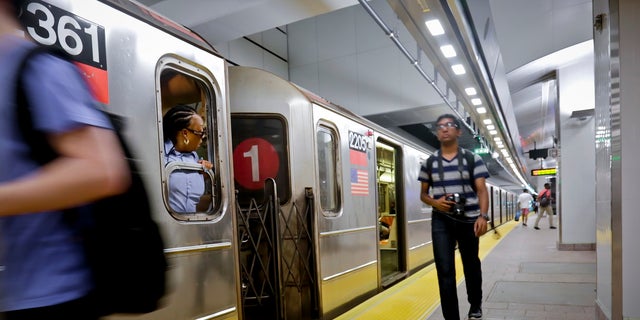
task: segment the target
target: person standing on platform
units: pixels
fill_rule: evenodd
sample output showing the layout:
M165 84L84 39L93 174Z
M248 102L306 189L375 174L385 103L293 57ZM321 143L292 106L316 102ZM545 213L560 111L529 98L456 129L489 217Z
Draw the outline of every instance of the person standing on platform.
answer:
M489 177L488 170L481 157L459 147L458 140L462 133L459 120L451 114L443 114L436 120L437 137L441 145L439 150L421 166L418 180L421 181L421 201L432 207L432 234L434 257L437 272L442 311L446 320L460 320L459 316L455 264L455 249L457 244L460 252L465 278L467 293L467 299L470 304L468 315L469 319L482 319L482 277L481 262L479 258L479 237L486 232L489 218L487 214L489 202L488 192L484 180Z
M533 198L526 188L525 188L521 194L519 195L518 200L519 207L521 211L522 224L523 226L527 226L527 221L530 207L532 202L533 202Z
M23 1L0 0L0 115L0 204L0 318L7 320L46 319L90 320L99 318L91 293L93 289L91 271L87 263L82 242L78 241L80 230L70 223L62 210L124 192L130 184L129 171L125 157L107 116L98 109L80 74L71 63L49 54L39 53L29 57L19 76L18 66L35 44L19 35L20 26L16 9ZM22 84L22 91L28 100L32 125L27 130L43 133L56 155L50 162L41 165L30 156L30 146L20 132L17 109L28 105L18 105L16 79Z
M551 205L552 197L550 187L551 189L550 183L544 183L544 190L540 191L538 195L539 209L535 223L534 229L539 230L539 222L545 213L548 215L550 229L556 229L553 223L553 210Z

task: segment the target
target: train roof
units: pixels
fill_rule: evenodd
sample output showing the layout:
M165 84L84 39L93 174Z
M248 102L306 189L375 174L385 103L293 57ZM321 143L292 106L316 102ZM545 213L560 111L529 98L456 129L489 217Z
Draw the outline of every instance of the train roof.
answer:
M256 67L238 66L229 66L230 75L235 72L251 73L251 76L244 76L242 80L242 85L251 88L259 88L264 89L266 83L274 81L281 83L277 86L281 88L288 86L298 92L307 100L313 103L333 111L339 114L362 124L372 129L377 132L404 144L414 148L426 150L431 153L436 149L419 140L413 141L395 132L385 128L355 113L348 109L326 99L296 84L268 71ZM237 89L237 84L229 84L232 90Z
M194 31L183 25L170 19L163 15L133 0L99 0L99 1L126 13L152 26L162 30L179 38L198 47L211 52L219 56L219 54L216 49L203 38Z

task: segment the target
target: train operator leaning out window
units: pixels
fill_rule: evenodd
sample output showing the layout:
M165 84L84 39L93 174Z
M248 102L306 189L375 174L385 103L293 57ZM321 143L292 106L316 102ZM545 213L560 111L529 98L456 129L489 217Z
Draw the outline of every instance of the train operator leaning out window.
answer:
M170 109L163 117L163 128L165 140L165 162L167 166L173 162L200 164L204 170L212 170L213 164L207 160L200 159L196 151L200 146L206 136L206 131L203 118L190 106L179 105ZM205 181L202 172L190 170L174 170L169 177L169 202L172 209L178 212L199 212L206 211L211 203L210 193L205 193Z

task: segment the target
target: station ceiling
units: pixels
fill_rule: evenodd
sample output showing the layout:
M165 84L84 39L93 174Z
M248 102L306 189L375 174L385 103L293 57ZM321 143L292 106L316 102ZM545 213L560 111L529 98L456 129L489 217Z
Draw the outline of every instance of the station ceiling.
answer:
M527 181L534 182L528 174L531 169L556 166L553 156L542 160L529 160L528 151L534 148L556 148L556 131L557 93L556 70L584 52L584 48L592 37L592 0L478 0L467 1L421 0L216 0L138 0L154 10L190 28L214 45L223 43L276 28L286 29L287 25L358 5L363 10L387 6L392 9L414 39L415 43L429 58L438 70L438 74L447 80L448 90L461 91L467 84L457 83L456 77L450 72L445 58L439 56L437 45L424 30L424 20L431 15L440 15L446 26L450 25L458 30L448 36L460 46L466 56L468 65L477 75L481 93L487 94L488 114L496 121L517 164ZM396 132L417 138L433 146L433 123L439 114L451 112L451 106L439 100L427 105L418 105L397 109L379 110L373 114L360 114L379 124ZM485 115L477 114L463 93L459 92L457 101L452 104L455 109L459 103L469 111L460 112L462 116L471 118L460 145L472 150L482 145L477 138L478 134L486 139L483 144L492 144L480 121ZM521 187L508 170L509 165L504 160L496 161L488 154L484 157L493 176L504 180L505 186Z

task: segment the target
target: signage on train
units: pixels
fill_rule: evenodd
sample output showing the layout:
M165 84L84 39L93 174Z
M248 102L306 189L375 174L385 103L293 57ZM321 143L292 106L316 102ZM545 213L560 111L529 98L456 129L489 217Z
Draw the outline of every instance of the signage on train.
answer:
M368 157L366 152L369 146L368 145L369 139L363 135L352 131L349 131L348 139L349 143L350 159L350 164L354 165L366 167L368 164Z
M102 26L62 9L40 1L26 1L21 11L20 19L25 25L27 34L41 45L55 47L68 54L70 58L74 60L83 73L99 102L108 103L108 87L105 30Z
M557 168L548 168L544 169L532 169L531 171L531 175L534 176L541 176L552 175L556 175L557 171Z
M233 159L234 163L235 179L239 184L248 189L253 190L263 189L264 184L264 180L268 178L275 178L278 173L278 169L280 165L280 160L277 152L274 146L266 140L261 138L250 138L241 142L233 151Z
M348 140L349 138L349 148L353 150L356 150L362 152L366 152L368 148L368 138L361 134L351 131L349 131Z

